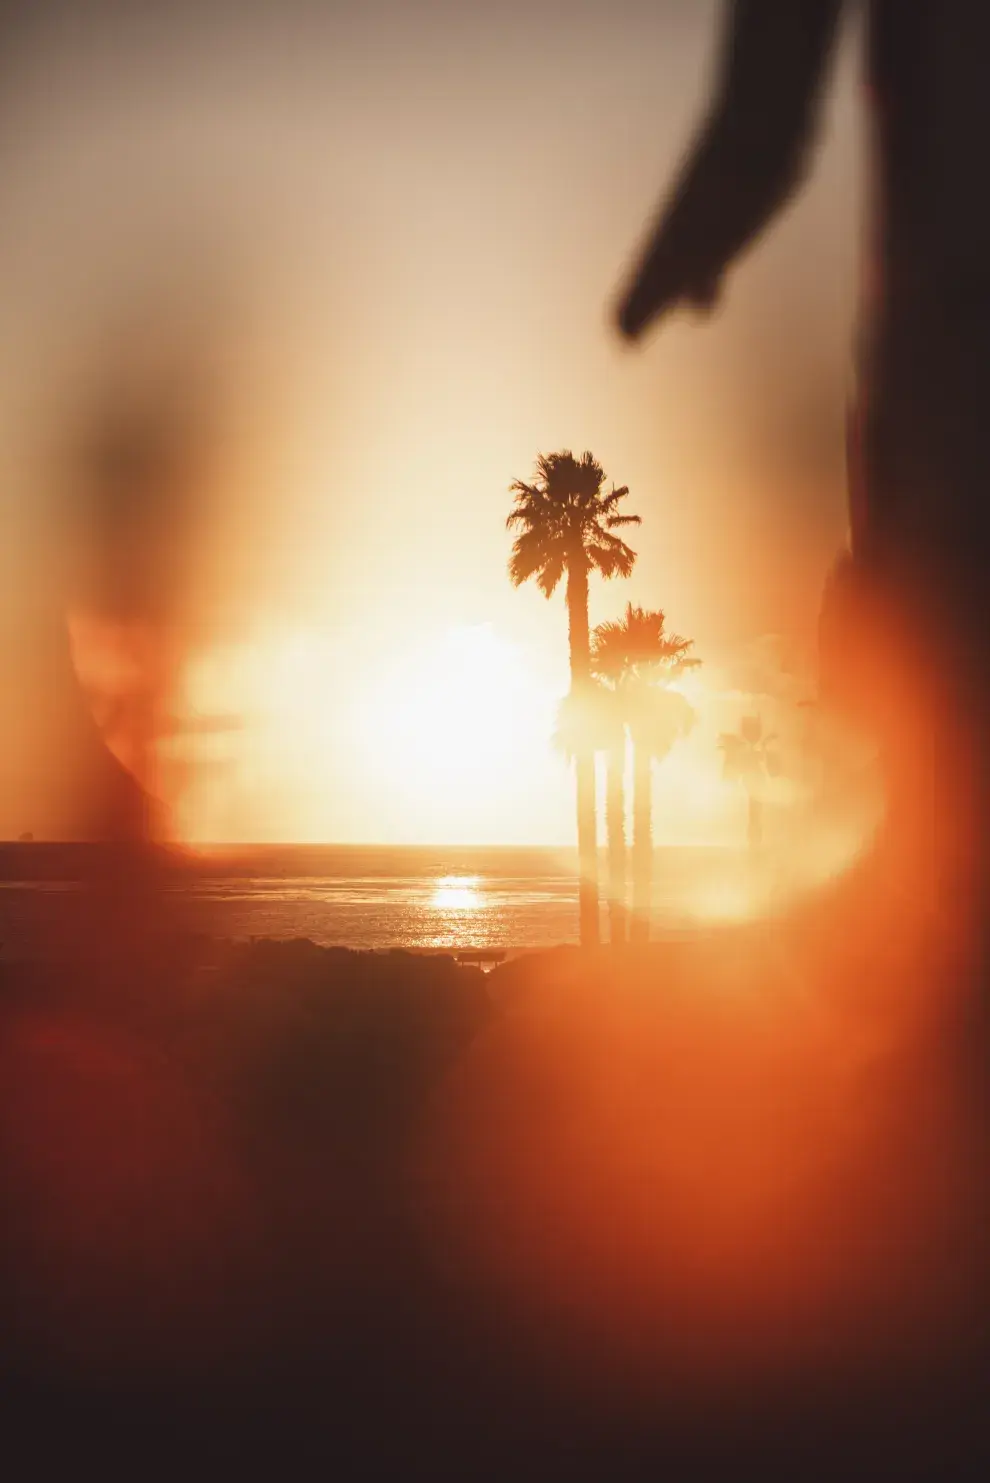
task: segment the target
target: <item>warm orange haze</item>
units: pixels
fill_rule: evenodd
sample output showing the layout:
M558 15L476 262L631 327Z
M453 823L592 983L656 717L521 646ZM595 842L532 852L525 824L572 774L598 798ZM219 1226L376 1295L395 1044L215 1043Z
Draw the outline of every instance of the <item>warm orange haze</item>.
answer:
M990 474L990 207L972 145L990 133L977 0L285 0L40 1L0 24L0 1417L9 1454L87 1463L131 1479L174 1450L174 1477L297 1476L488 1479L631 1479L906 1480L926 1460L946 1483L971 1476L986 1430L990 748L983 511Z
M379 844L567 844L575 836L558 808L568 770L576 776L582 941L598 940L597 845L606 844L611 941L649 936L654 847L715 846L752 851L748 877L731 884L702 868L681 900L688 921L758 917L843 870L866 842L883 809L870 738L844 729L816 700L813 665L774 635L736 647L733 684L672 629L663 612L626 604L625 618L590 626L591 589L602 580L629 581L639 555L615 530L641 524L589 452L578 458L567 450L538 457L536 484L515 480L507 523L515 533L507 572L515 587L534 581L545 598L563 590L572 679L565 695L538 671L534 646L507 640L489 623L456 625L412 640L396 635L397 652L381 656L381 670L362 676L349 700L360 753L354 769L375 781L370 818L380 818ZM161 634L153 622L107 619L80 607L67 619L72 664L105 745L161 809L159 827L172 842L193 846L242 845L248 836L316 844L331 834L339 779L331 763L341 730L335 674L342 648L308 630L287 631L180 655L167 671L161 668ZM482 899L471 876L440 874L432 902L483 934Z
M677 324L654 357L628 358L602 330L602 295L696 112L714 39L715 5L629 5L619 10L508 7L481 48L460 41L470 24L448 6L420 28L412 12L380 31L355 11L341 31L314 11L275 40L260 15L221 39L209 15L181 14L154 69L136 43L95 23L71 49L39 32L7 93L5 224L0 260L9 312L3 380L20 388L4 412L4 697L21 719L0 740L0 833L56 838L78 830L44 777L64 766L68 742L56 655L45 563L54 532L45 515L71 496L69 457L119 389L137 404L173 384L197 389L209 456L190 469L197 500L185 563L176 704L203 719L232 718L239 729L200 735L170 782L177 834L190 839L572 843L571 781L551 747L553 708L568 685L559 613L532 591L509 591L499 536L508 481L528 474L537 450L590 446L646 518L636 570L621 594L592 589L591 623L613 617L627 602L665 606L705 658L706 715L658 776L657 842L733 842L740 800L722 782L712 740L745 710L747 655L773 632L811 668L818 589L843 530L842 398L854 280L852 63L843 70L821 175L776 239L739 272L727 310L710 329ZM113 638L88 637L91 614L73 614L78 663L97 669ZM577 104L568 77L592 55L594 83ZM536 119L522 105L537 74L544 99Z
M567 765L553 744L557 708L567 683L563 614L557 653L542 664L535 646L503 636L492 623L452 624L412 637L395 635L395 651L381 654L381 670L359 679L359 692L345 699L354 717L356 784L374 779L367 839L389 843L485 843L570 844L574 836ZM337 778L330 761L339 742L339 707L335 666L341 666L340 644L314 630L277 630L190 658L177 687L176 720L190 731L159 741L161 784L172 795L177 838L202 844L270 838L314 842L335 838ZM777 670L779 644L755 642L736 667L744 682L765 668L765 692L736 686L713 665L677 682L698 710L698 728L680 742L656 778L658 842L733 845L742 842L745 830L739 799L721 765L716 738L749 709L762 709L787 728L796 754L809 724L798 703L811 695L812 678ZM98 694L101 669L124 639L79 619L69 624L80 677ZM168 770L175 760L187 765L180 790ZM110 731L110 742L126 757L126 740ZM777 790L783 807L795 790L782 783Z

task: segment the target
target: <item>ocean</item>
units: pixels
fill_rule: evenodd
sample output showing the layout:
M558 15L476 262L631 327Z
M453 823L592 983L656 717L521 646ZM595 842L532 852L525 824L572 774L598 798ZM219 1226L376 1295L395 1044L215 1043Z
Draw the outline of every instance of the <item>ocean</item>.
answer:
M533 848L382 846L250 846L201 853L169 870L162 890L170 916L183 930L228 939L307 937L318 944L370 949L400 948L459 951L486 949L510 951L577 942L577 861L573 851ZM0 942L5 958L44 955L57 943L68 944L86 909L85 882L99 871L103 854L97 846L20 844L0 846ZM744 889L749 866L744 853L704 848L661 848L656 851L653 890L653 934L674 935L730 910ZM603 937L607 920L603 901Z

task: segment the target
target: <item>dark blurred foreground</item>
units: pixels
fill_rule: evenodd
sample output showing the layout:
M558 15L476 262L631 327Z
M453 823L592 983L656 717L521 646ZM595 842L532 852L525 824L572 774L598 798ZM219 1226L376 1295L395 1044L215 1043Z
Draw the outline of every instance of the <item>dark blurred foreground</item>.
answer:
M0 1041L5 1427L24 1433L34 1459L104 1460L135 1476L163 1458L193 1475L270 1454L289 1477L312 1455L391 1476L638 1475L646 1465L674 1476L904 1478L931 1464L941 1478L977 1476L986 1445L985 1086L964 972L932 930L874 899L870 908L829 903L788 924L711 933L695 942L589 956L567 948L522 959L486 975L445 959L316 948L305 942L236 946L164 937L81 962L77 980L22 966L3 969Z

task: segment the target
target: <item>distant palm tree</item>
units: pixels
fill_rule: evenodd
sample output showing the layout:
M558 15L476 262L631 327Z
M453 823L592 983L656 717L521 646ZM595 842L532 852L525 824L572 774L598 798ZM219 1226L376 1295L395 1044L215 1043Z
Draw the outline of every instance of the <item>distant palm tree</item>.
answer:
M778 776L779 762L772 745L776 739L774 733L764 733L761 716L743 717L738 731L720 734L718 745L723 755L725 776L741 783L746 793L748 807L747 824L747 839L751 850L760 847L763 841L763 784L766 779Z
M693 708L683 695L658 683L644 688L638 696L640 714L632 718L631 731L634 747L633 796L633 905L632 940L646 941L649 937L652 894L653 845L652 826L652 764L663 762L677 740L690 732L697 718Z
M633 747L633 895L632 940L648 940L652 881L652 762L664 759L678 737L688 733L696 715L684 696L668 688L670 680L701 662L690 655L693 641L666 632L664 612L629 605L623 620L604 623L596 627L592 655L592 672L614 692L620 726L628 728ZM612 744L608 762L607 813L609 824L610 899L622 905L615 910L613 941L624 941L626 864L624 779L625 741Z
M637 554L612 532L620 527L639 523L639 516L619 514L619 504L629 495L626 487L604 492L605 472L588 451L578 460L567 450L537 457L535 483L516 481L510 486L515 504L507 519L507 528L517 531L509 563L509 576L515 587L532 578L547 599L562 580L566 578L572 696L584 696L590 687L589 576L593 570L605 578L630 575ZM598 943L597 835L594 750L582 743L576 754L578 854L580 870L579 905L580 939L584 946Z

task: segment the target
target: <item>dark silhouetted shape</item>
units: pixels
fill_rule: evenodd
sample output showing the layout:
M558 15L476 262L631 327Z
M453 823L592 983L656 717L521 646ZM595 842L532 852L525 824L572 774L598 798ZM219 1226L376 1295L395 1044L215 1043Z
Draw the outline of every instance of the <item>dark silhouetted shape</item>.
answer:
M762 719L759 715L743 717L738 732L721 733L717 743L722 754L726 777L741 783L745 791L747 800L747 841L750 849L759 849L763 843L763 787L765 779L775 776L778 770L778 763L772 746L777 737L772 733L764 733Z
M624 824L625 727L629 730L633 746L633 914L630 934L633 941L645 942L649 938L652 889L653 840L652 833L652 762L664 759L676 740L690 730L696 716L684 696L667 688L667 681L701 662L689 654L694 642L667 631L662 610L647 610L629 603L623 620L604 622L593 631L592 672L611 690L620 738L609 747L607 801L610 872L610 912L616 900L624 903L626 862ZM613 941L624 939L624 917L616 913Z
M628 494L626 486L604 494L605 472L588 451L578 460L570 451L538 456L536 482L515 481L510 488L516 502L507 519L508 528L518 530L509 564L510 579L517 586L533 577L546 597L550 597L562 578L566 578L572 692L580 703L590 686L590 642L588 604L588 577L593 570L605 577L630 575L636 555L613 531L640 522L640 516L620 514L619 507ZM584 744L576 754L578 833L580 938L583 946L596 945L599 939L597 873L597 838L594 749Z
M990 199L985 184L985 143L990 134L990 93L985 80L990 11L978 0L870 0L865 10L872 186L862 293L858 397L850 428L852 585L869 588L882 665L912 715L910 729L899 723L904 704L876 720L889 760L890 841L909 840L915 856L930 856L936 888L972 926L987 896L982 843L990 813L986 760L987 674L985 585L990 448L985 426L990 385ZM729 9L714 104L618 309L619 328L632 338L678 304L712 305L726 270L790 198L803 176L818 122L823 86L844 10L843 0L737 0Z

